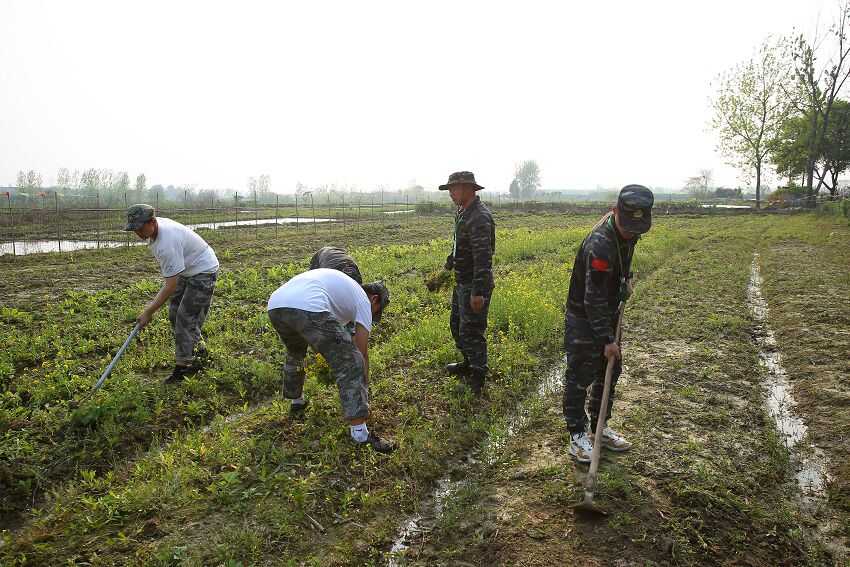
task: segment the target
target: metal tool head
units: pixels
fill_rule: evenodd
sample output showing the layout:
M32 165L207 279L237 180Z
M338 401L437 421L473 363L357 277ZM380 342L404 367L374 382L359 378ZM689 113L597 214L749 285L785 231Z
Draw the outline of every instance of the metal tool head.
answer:
M603 516L607 516L608 512L594 504L594 492L585 489L583 501L573 506L573 509L577 512L586 515L598 517Z

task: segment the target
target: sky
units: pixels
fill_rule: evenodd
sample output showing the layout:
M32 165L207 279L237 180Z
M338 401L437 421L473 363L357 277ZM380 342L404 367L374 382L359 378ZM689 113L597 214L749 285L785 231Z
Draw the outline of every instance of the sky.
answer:
M432 190L454 171L470 169L488 190L507 191L517 163L531 158L539 163L544 188L590 189L636 183L662 188L679 188L701 169L712 169L716 185L739 186L745 180L716 153L717 136L709 128L712 82L720 72L748 58L766 37L825 28L838 11L835 0L770 0L550 2L546 1L361 1L261 2L85 0L76 1L0 0L0 185L14 185L18 170L40 170L46 186L55 182L57 169L105 168L145 174L149 184L244 189L250 177L268 173L274 192L291 193L298 182L313 186L329 184L366 191L381 186L393 189L416 183Z

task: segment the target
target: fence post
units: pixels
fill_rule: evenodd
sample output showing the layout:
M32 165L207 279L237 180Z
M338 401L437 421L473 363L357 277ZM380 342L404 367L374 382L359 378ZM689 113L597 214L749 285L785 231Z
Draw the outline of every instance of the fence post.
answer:
M125 231L126 237L126 246L129 247L130 245L129 231ZM124 195L124 205L125 211L127 208L127 194L125 190Z
M99 189L96 194L97 224L97 238L96 242L97 242L96 246L99 250L101 241L100 237L101 225L100 191L99 193Z
M212 226L213 230L216 230L216 205L215 200L217 195L213 192L211 196L211 200L212 222Z
M62 232L62 220L59 205L58 196L58 192L54 190L55 203L55 207L57 223L57 236L58 246L59 252L61 252Z
M298 231L300 222L299 216L298 201L298 194L296 191L295 196L295 209L296 231Z
M278 236L279 210L279 196L280 195L276 194L275 211L275 238L279 237Z
M238 229L238 192L235 192L234 197L235 217L235 225Z
M313 219L314 233L318 232L317 231L316 216L315 208L314 199L312 192L310 194L311 200L311 204Z
M6 195L8 203L9 216L10 220L11 236L13 256L16 256L16 236L15 231L14 218L11 201L11 192L7 190Z
M254 201L255 223L255 238L257 237L258 233L258 228L259 224L258 220L258 211L257 196L257 192L255 188L254 193Z
M330 196L330 192L328 192L328 212L327 216L328 220L329 230L332 234L333 230L333 223L331 219L331 207Z

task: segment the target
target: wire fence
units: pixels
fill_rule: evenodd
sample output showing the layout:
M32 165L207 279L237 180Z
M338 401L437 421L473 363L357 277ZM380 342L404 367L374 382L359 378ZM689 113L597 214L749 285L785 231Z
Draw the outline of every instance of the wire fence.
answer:
M453 206L445 193L427 196L395 195L387 198L383 193L359 194L315 194L310 192L299 195L241 195L237 193L230 197L212 195L204 199L186 194L183 200L160 200L158 194L146 200L156 208L158 216L170 218L199 231L228 231L236 238L256 237L261 229L276 236L286 231L344 231L366 223L408 223L419 216L451 214ZM81 195L64 195L56 191L44 191L33 195L15 195L0 193L5 201L0 217L0 255L25 255L42 252L62 252L136 245L142 243L133 233L124 231L127 204L143 200L133 193ZM482 198L492 209L547 213L601 214L611 206L606 202L580 202L560 200L534 201L518 201L498 193L481 192ZM753 212L753 204L706 203L669 199L659 195L654 214L729 214ZM833 209L846 215L848 201L841 195L834 198L819 197L813 206L828 212ZM783 211L812 207L812 202L800 199L782 203Z

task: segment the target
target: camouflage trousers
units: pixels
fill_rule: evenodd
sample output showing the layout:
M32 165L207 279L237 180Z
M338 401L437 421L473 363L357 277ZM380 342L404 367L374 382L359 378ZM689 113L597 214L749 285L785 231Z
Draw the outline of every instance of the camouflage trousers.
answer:
M568 314L567 319L565 344L567 352L567 365L564 378L563 412L570 433L587 431L588 417L585 407L587 399L587 389L591 389L589 405L591 430L595 429L600 410L607 360L604 356L604 345L594 339L587 321ZM622 369L620 361L616 361L613 371L611 386L605 417L606 421L611 417L616 385Z
M473 286L465 284L457 284L454 289L452 299L450 321L451 332L457 347L462 353L471 368L487 371L488 365L486 334L488 314L492 290L484 294L484 305L482 310L478 313L473 312L469 304Z
M188 365L194 361L194 350L201 338L201 330L209 311L214 291L217 273L202 273L187 277L178 277L177 287L170 298L168 307L169 319L174 336L176 359L177 364Z
M336 380L345 419L366 418L369 412L368 391L364 375L365 365L363 357L352 341L352 334L326 312L312 312L291 308L277 308L269 311L269 317L273 326L287 349L287 358L282 370L284 398L296 399L302 396L305 377L304 360L309 346L325 358Z

